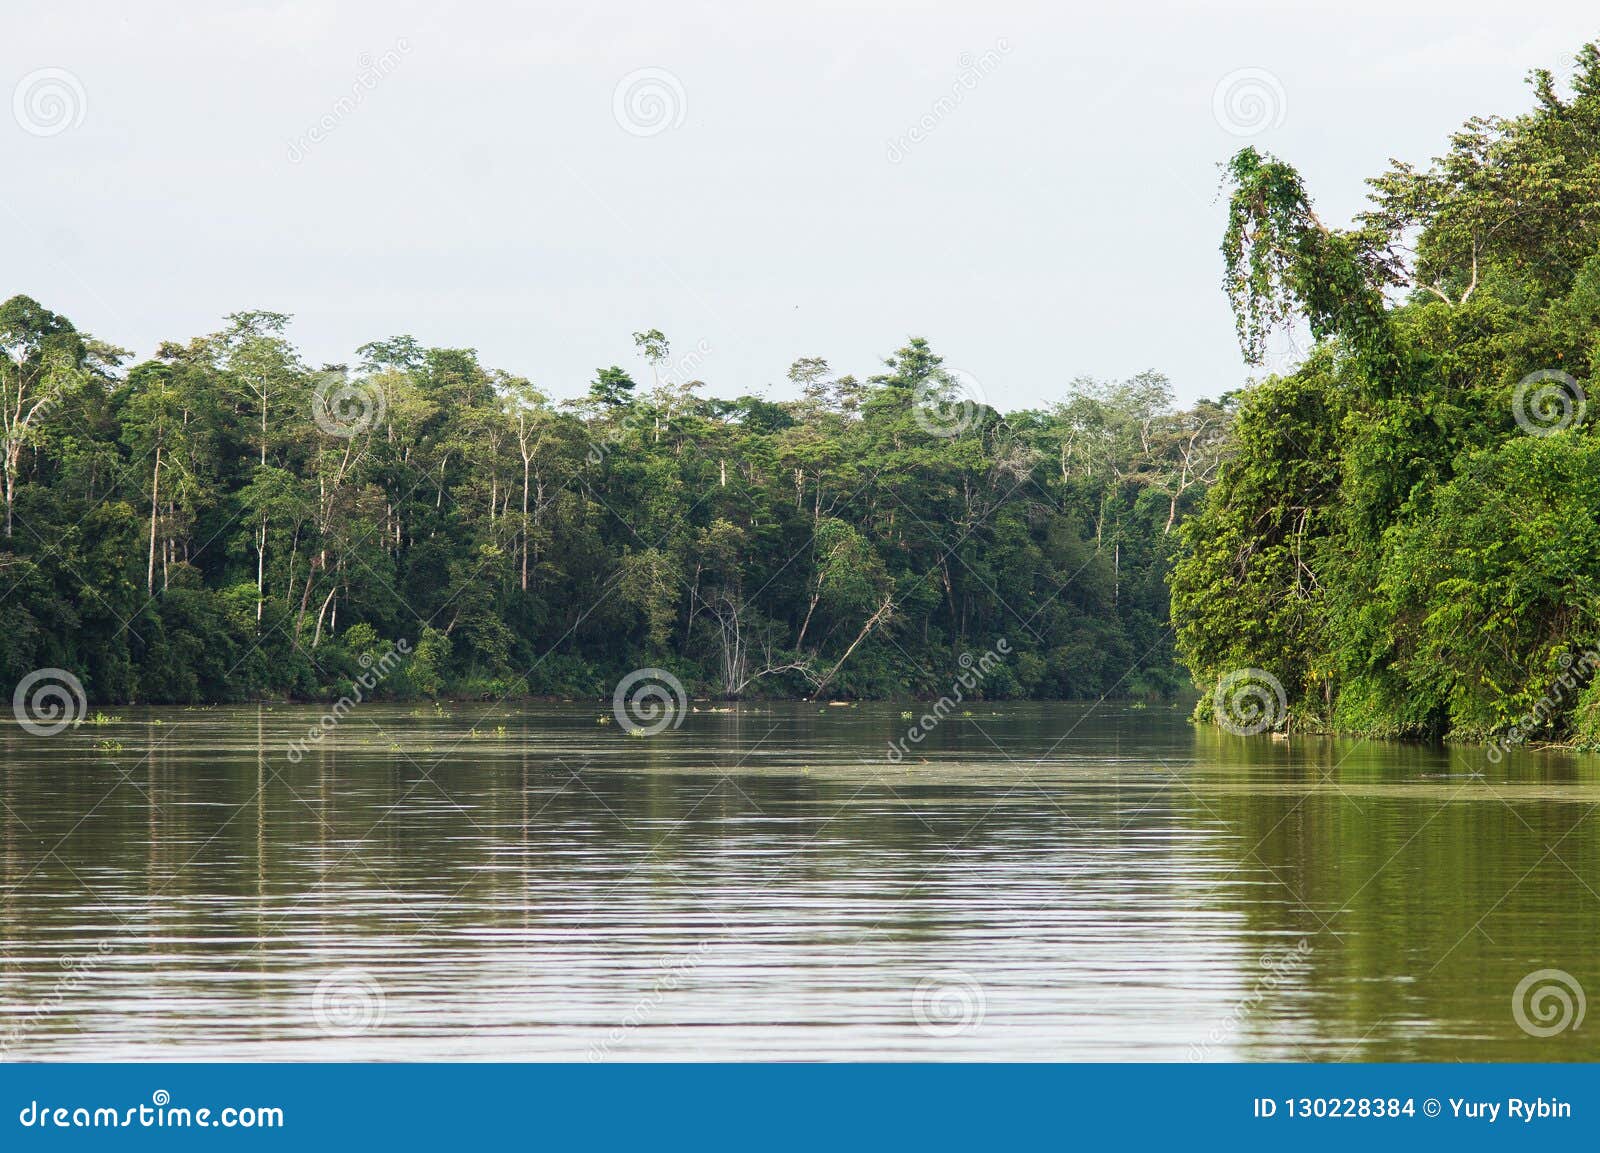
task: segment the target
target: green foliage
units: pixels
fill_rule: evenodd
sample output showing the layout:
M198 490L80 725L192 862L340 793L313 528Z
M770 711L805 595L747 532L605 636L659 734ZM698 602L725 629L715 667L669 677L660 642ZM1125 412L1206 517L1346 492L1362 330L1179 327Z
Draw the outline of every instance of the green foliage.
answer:
M1326 651L1326 587L1318 574L1329 534L1338 526L1335 502L1341 487L1340 443L1345 411L1329 357L1320 356L1294 377L1269 379L1247 393L1234 427L1233 453L1200 513L1181 530L1182 553L1172 572L1172 607L1179 652L1199 682L1208 685L1236 668L1260 668L1274 673L1297 698L1320 695L1331 671L1318 655Z
M1572 658L1600 644L1600 603L1594 599L1594 576L1600 573L1600 529L1592 511L1600 506L1600 441L1570 431L1544 438L1520 437L1468 458L1456 477L1430 494L1427 515L1401 520L1389 533L1371 611L1394 651L1392 697L1413 702L1413 728L1425 715L1437 714L1460 736L1482 736L1505 730L1546 692L1562 655Z
M473 350L428 348L407 336L362 345L357 366L309 367L286 337L287 316L238 312L222 329L134 365L25 297L0 305L0 336L13 354L0 382L32 417L16 436L6 505L18 528L0 544L8 627L0 637L0 688L45 665L77 672L94 701L186 702L350 696L366 671L404 640L413 651L362 696L607 694L630 669L669 667L698 695L943 694L962 658L1007 637L1012 658L983 685L989 696L1088 697L1171 693L1179 681L1167 625L1166 572L1175 528L1198 501L1224 453L1230 411L1210 402L1176 412L1167 378L1148 372L1118 383L1076 382L1057 406L1008 416L969 402L926 341L913 338L869 381L834 376L822 358L802 358L789 371L799 399L707 399L666 367L672 347L658 329L633 334L652 375L647 395L621 367L601 369L583 400L556 406L526 381L482 366Z
M451 640L443 633L430 627L425 626L403 673L413 691L430 697L438 697L443 689L452 649Z
M1581 50L1568 97L1547 72L1534 73L1535 109L1521 117L1471 119L1425 171L1397 162L1372 184L1372 206L1346 231L1319 222L1293 168L1247 149L1228 166L1232 208L1222 251L1245 352L1257 356L1271 327L1304 317L1321 340L1314 356L1293 376L1262 381L1242 398L1232 454L1199 513L1187 524L1171 584L1179 651L1203 689L1237 668L1260 668L1282 680L1298 723L1388 735L1596 737L1596 700L1566 684L1600 643L1600 610L1592 592L1600 578L1600 444L1584 404L1600 354L1600 101L1600 49Z

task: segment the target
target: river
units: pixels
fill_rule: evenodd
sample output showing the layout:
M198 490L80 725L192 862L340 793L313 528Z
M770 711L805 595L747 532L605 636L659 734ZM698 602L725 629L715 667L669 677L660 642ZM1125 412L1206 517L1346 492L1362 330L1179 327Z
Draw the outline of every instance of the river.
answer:
M902 757L887 752L912 723L903 705L699 704L680 726L645 738L620 731L607 703L362 705L318 741L307 736L323 710L293 706L133 709L47 737L0 727L0 1047L6 1060L552 1059L1567 1060L1600 1058L1600 1020L1577 1025L1578 996L1600 989L1600 759L1516 750L1495 764L1482 748L1238 737L1189 725L1181 708L1158 705L968 704Z

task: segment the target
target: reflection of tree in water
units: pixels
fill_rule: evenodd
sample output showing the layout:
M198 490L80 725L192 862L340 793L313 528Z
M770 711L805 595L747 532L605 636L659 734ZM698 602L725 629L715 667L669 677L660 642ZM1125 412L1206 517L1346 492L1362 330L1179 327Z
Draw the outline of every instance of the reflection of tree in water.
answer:
M1569 1060L1593 1056L1578 1032L1533 1039L1518 1028L1510 1012L1511 992L1528 971L1549 964L1585 975L1600 922L1600 905L1584 882L1600 874L1600 852L1579 826L1585 812L1599 798L1594 770L1571 758L1522 754L1495 771L1478 748L1324 739L1283 742L1234 738L1202 727L1195 732L1198 758L1217 767L1218 788L1195 810L1205 822L1220 816L1236 828L1240 872L1277 893L1276 899L1238 901L1248 937L1266 945L1307 934L1314 948L1297 994L1263 1006L1239 1030L1247 1057L1305 1031L1308 1054L1360 1060ZM1474 1037L1471 1054L1462 1051L1462 1036Z
M0 931L13 956L0 970L8 1004L41 998L87 932L106 936L115 952L29 1041L29 1055L80 1053L90 1044L148 1053L152 1026L181 1042L160 1052L329 1055L306 1007L318 976L350 966L372 973L387 999L383 1023L339 1052L373 1055L397 1044L526 1044L576 1059L659 983L660 960L714 947L652 1004L649 1025L627 1033L626 1052L673 1052L672 1022L691 1018L726 1029L730 1046L764 1035L809 1045L848 1019L877 1045L914 1029L911 993L929 971L960 969L983 986L984 1025L944 1041L981 1053L1048 1040L1056 1053L1182 1056L1243 1004L1213 1057L1452 1058L1469 1034L1476 1054L1545 1059L1581 1056L1581 1032L1533 1039L1510 1018L1510 992L1528 971L1554 966L1595 988L1584 951L1600 926L1580 882L1543 851L1548 842L1583 876L1596 876L1594 846L1568 831L1597 787L1592 769L1519 750L1480 780L1481 750L1225 736L1160 708L1004 706L947 717L931 736L925 764L888 766L882 750L904 724L896 707L771 706L689 716L683 728L643 741L595 724L602 702L512 714L479 705L363 707L297 766L282 757L308 715L294 708L165 711L158 727L136 709L109 731L125 748L111 760L69 743L75 770L7 748L0 785ZM1274 966L1302 938L1310 944L1303 966Z

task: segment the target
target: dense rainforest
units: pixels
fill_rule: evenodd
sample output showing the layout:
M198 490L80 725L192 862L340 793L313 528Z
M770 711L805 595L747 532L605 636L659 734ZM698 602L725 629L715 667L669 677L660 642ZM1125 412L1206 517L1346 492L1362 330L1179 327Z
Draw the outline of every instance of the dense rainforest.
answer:
M1600 684L1590 676L1600 655L1600 441L1589 396L1600 360L1600 47L1581 49L1570 79L1535 71L1531 112L1470 118L1426 168L1398 162L1370 182L1370 205L1344 230L1320 221L1297 172L1287 163L1247 148L1227 165L1226 282L1247 354L1259 356L1269 333L1280 325L1308 324L1318 343L1298 371L1262 381L1239 397L1231 454L1199 512L1186 523L1171 583L1179 652L1204 689L1255 680L1282 691L1280 725L1375 734L1594 744L1600 737ZM1202 717L1226 703L1225 692L1203 698Z
M377 688L380 696L604 695L633 668L666 667L696 695L879 696L945 693L962 661L1006 638L1009 654L980 687L988 698L1165 695L1182 683L1171 641L1165 579L1179 526L1219 464L1230 412L1217 402L1176 410L1169 381L1152 371L1118 382L1076 381L1050 409L1000 415L917 338L867 380L834 373L822 358L801 358L788 371L788 400L709 398L693 375L705 348L677 358L661 331L635 333L638 367L599 370L583 397L557 404L526 380L482 365L473 350L425 347L408 336L363 345L354 364L309 367L288 339L284 314L237 313L215 334L163 346L141 364L24 295L0 305L4 525L0 543L0 685L6 693L37 669L67 670L96 702L174 703L332 697L401 641L408 654Z

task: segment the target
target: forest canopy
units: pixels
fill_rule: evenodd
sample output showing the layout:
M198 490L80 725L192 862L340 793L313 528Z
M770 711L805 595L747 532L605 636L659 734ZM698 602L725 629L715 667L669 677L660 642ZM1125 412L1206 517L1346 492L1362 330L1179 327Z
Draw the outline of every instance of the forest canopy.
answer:
M40 667L71 671L95 702L178 703L333 696L402 640L410 655L378 691L390 695L606 694L629 669L666 667L697 695L887 695L944 693L963 654L1006 638L1011 655L982 685L989 698L1166 695L1182 684L1171 644L1165 577L1177 527L1216 470L1229 416L1217 403L1177 410L1168 379L1151 371L1120 382L1076 381L1052 408L1003 415L981 403L921 338L908 341L869 379L836 374L821 357L797 359L787 374L792 400L710 398L692 375L703 349L678 357L660 330L635 333L638 365L600 368L582 398L557 404L526 379L484 366L472 349L426 347L408 335L364 344L352 364L309 366L288 338L289 316L262 311L233 314L218 332L161 347L140 364L24 295L0 305L4 528L0 541L0 682L6 691Z
M1370 183L1370 206L1343 230L1320 221L1296 170L1279 159L1246 148L1226 168L1230 216L1221 250L1245 353L1258 358L1273 328L1304 323L1318 341L1298 371L1262 381L1240 397L1232 454L1198 514L1186 524L1171 587L1180 654L1204 690L1245 674L1282 688L1285 724L1384 735L1563 740L1592 744L1600 737L1600 688L1591 681L1600 630L1600 443L1589 398L1600 357L1600 50L1593 43L1579 51L1571 78L1532 73L1533 110L1519 116L1473 116L1426 168L1396 161Z

